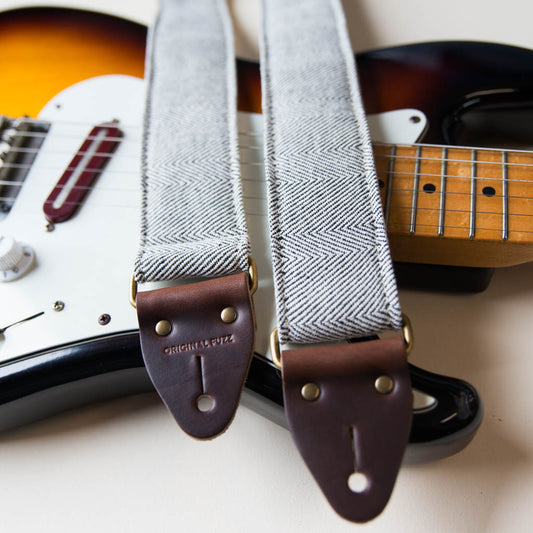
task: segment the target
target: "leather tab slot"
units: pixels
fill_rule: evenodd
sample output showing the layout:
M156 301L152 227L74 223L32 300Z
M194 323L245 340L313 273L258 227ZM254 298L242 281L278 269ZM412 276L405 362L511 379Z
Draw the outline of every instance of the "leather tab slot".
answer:
M412 417L412 393L403 341L400 337L349 344L305 348L283 351L281 356L286 415L293 438L303 458L332 507L344 518L357 522L365 522L377 516L384 508L391 494L408 440Z
M149 376L162 399L182 429L191 436L200 439L214 438L228 427L236 411L252 357L254 344L255 322L247 275L243 273L186 285L137 293L136 303L139 321L142 353Z

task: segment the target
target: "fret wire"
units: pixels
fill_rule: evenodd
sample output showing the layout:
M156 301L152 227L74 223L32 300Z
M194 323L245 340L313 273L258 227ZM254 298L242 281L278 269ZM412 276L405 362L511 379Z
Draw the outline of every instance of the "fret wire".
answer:
M502 240L508 240L508 177L508 169L507 164L508 160L506 152L503 152L502 155L502 227Z
M440 206L439 204L439 216L438 235L441 236L444 234L444 226L445 206L446 184L447 160L447 148L443 146L442 151L441 176Z
M385 225L388 225L390 206L391 199L392 193L392 182L394 173L395 159L394 157L391 157L389 163L387 185L387 189L385 203ZM396 145L392 145L391 150L391 156L394 156L396 153Z
M420 171L420 161L421 147L417 145L416 152L416 156L415 169L413 189L411 210L411 214L410 227L409 232L414 235L416 228L416 215L418 200L419 175Z
M469 234L469 238L472 239L475 237L475 220L476 198L476 179L477 165L476 167L477 151L472 149L471 178L470 203L470 211Z

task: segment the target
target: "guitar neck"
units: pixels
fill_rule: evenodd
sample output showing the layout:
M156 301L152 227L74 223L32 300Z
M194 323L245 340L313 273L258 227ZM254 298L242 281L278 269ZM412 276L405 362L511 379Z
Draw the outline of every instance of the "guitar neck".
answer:
M420 250L418 262L457 264L457 254L468 254L468 266L505 266L533 260L533 152L429 145L405 145L374 144L374 153L386 221L395 259L402 260L402 248L413 248L413 243L427 240L428 248Z

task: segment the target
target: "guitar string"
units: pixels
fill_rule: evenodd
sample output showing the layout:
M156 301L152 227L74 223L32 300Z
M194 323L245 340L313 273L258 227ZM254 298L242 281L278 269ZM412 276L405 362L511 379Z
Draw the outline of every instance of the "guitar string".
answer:
M117 129L123 134L118 136L108 137L108 139L120 141L129 140L136 140L138 141L142 139L142 131L137 127L128 127L121 124L113 125L100 124L92 126L104 129ZM37 132L33 131L18 131L9 135L5 135L9 130L5 130L3 134L0 135L0 142L7 142L15 138L38 139L44 140L45 139L52 134L50 131ZM55 139L74 139L79 137L79 126L83 125L81 124L72 123L78 130L75 134L64 132L53 132L53 137ZM98 138L98 134L93 135L87 135L83 140L93 140ZM133 133L131 129L135 129L138 135ZM63 126L71 125L69 123L64 123ZM83 126L84 126L92 127L85 124Z
M412 144L404 144L373 142L373 147L392 147L415 150L419 145L423 149L443 149L465 151L471 152L471 150L490 152L500 154L506 153L509 154L526 155L533 156L533 151L510 149L504 149L480 147L470 147L449 145L416 143ZM424 161L470 163L475 163L485 165L501 165L502 163L498 161L484 161L477 159L460 159L423 156L417 159L423 162ZM401 160L414 160L418 158L414 155L406 155L374 153L374 158L381 158ZM121 127L128 130L128 137L110 137L105 140L117 140L122 143L132 141L130 133L132 129L140 130L140 126L128 127L118 123L115 127ZM25 137L40 137L44 138L50 133L23 132L15 134L16 136ZM13 151L25 152L29 153L38 152L41 148L14 148ZM241 131L239 135L243 136L256 137L262 138L262 133ZM520 163L508 162L505 166L522 166L526 167L533 166L533 163ZM255 145L240 145L240 148L256 150L262 150L262 147ZM66 122L62 124L82 125L87 126L87 123L76 123ZM72 138L72 136L62 135L55 135L55 138ZM96 136L88 136L82 140L95 140ZM53 152L58 154L63 152ZM135 140L139 142L139 138Z
M138 203L132 204L106 204L87 201L76 202L66 201L61 205L89 205L97 207L115 207L134 208L138 207ZM488 215L501 216L501 213L496 211L481 211L477 210L476 215ZM245 200L259 200L266 203L266 197L262 196L258 196L244 195ZM453 209L447 208L445 213L470 213L470 209ZM411 210L411 205L391 205L389 209ZM416 211L440 211L440 208L418 206ZM115 189L105 189L106 192L110 191L123 192L137 192L137 189L124 189L119 188ZM533 217L533 214L527 213L510 213L510 216ZM12 205L17 200L11 197L0 197L0 201L11 202ZM470 193L460 193L448 192L444 194L447 195L457 194L470 197ZM413 189L395 189L393 190L411 193ZM91 187L77 187L81 189L91 189ZM257 182L259 180L247 180Z
M8 118L8 119L19 123L11 124L3 124L1 128L4 131L8 131L12 130L16 132L16 135L27 136L37 136L39 135L46 136L48 132L38 132L26 131L17 129L24 125L36 126L44 128L49 128L53 126L81 126L91 128L101 126L116 127L126 129L129 131L142 131L142 126L138 124L128 124L120 121L112 122L112 120L95 123L84 121L70 121L56 120L52 121L48 120L42 120L31 118L22 118L18 119Z
M395 146L401 148L412 148L420 145L425 148L431 148L440 149L444 148L462 150L474 150L492 152L513 152L518 154L533 155L533 151L520 149L489 147L467 146L462 146L439 144L413 143L409 144L405 143L387 143L379 141L372 141L372 146L386 147ZM114 124L110 122L103 122L99 124L89 123L85 122L57 121L52 122L48 121L41 121L34 119L30 119L31 124L41 124L48 127L56 125L67 126L82 126L91 128L110 124L109 127L116 127L127 131L130 138L133 131L142 131L142 126L138 125L128 125L118 122ZM42 132L18 131L14 136L44 138L50 134L49 132ZM239 131L238 134L242 136L263 138L263 133L255 131ZM71 138L71 136L58 134L54 134L55 137ZM4 127L6 131L12 128ZM246 114L247 112L241 112Z
M60 205L65 206L78 206L87 205L96 207L113 208L117 207L126 208L137 208L140 203L122 204L99 203L91 201L78 201L76 202L67 200ZM455 209L447 208L444 213L466 214L472 212L468 209ZM484 211L476 210L476 215L489 215L501 217L502 213L498 211ZM394 209L399 210L412 211L411 205L391 205L389 208L390 212ZM418 206L417 211L435 212L440 213L440 207L430 207ZM243 195L245 200L258 200L266 204L266 198L262 196ZM4 204L14 204L17 199L10 197L0 197L0 201L4 202ZM533 217L533 214L527 213L509 213L509 216L516 217ZM108 189L120 192L136 192L136 189ZM449 193L452 194L461 194L469 197L469 193ZM31 197L27 196L26 200L37 197L34 195ZM405 192L412 192L409 189Z
M456 178L471 181L472 176L462 176L447 174L445 175L441 174L419 173L420 177ZM442 161L454 161L462 163L471 163L475 161L462 159L458 160L449 158L448 159L423 157L418 159L423 161L428 160L442 163ZM414 162L417 158L412 156L408 156L385 154L375 154L375 158L392 158L410 160ZM94 156L99 156L103 158L112 158L127 157L139 159L135 156L118 155L114 153L101 153L97 152L92 154ZM12 163L4 163L0 168L30 168L32 164L27 165ZM4 185L12 187L23 186L25 182L0 181L0 185ZM36 153L40 151L40 148L31 149L25 148L17 148L12 151L30 153L32 152ZM489 180L501 182L503 178L497 178L477 175L476 179L485 181ZM398 177L403 175L411 177L413 173L393 171L392 177L397 179ZM514 182L521 184L527 184L533 182L532 180L526 180L506 179L507 183ZM131 135L129 139L112 137L107 138L106 140L116 140L122 143L128 142L132 142ZM495 165L500 168L503 163L497 162L485 162L476 160L476 164ZM47 137L48 133L36 134L33 132L23 132L22 135ZM100 185L99 190L106 191L118 191L127 192L127 189L119 188L115 189L107 188L102 188ZM81 186L73 185L72 190L86 189L89 190L97 186ZM253 137L262 135L255 132L240 132L241 136L249 136ZM249 146L241 145L241 149L260 150L262 147L251 145ZM453 194L463 194L466 196L472 197L471 193L462 193L447 190L445 196ZM505 195L509 199L530 199L526 196ZM527 167L533 165L521 163L507 163L506 166L520 166ZM392 190L397 191L414 192L414 189L404 189L393 186ZM264 163L242 162L241 165L262 166ZM15 202L11 197L0 197L0 199L6 202ZM102 172L102 169L86 169L85 172ZM398 147L405 147L411 149L416 145L394 145ZM390 144L373 143L378 146L394 146ZM75 170L76 167L67 167L62 171ZM438 145L419 145L428 148L440 146ZM492 198L500 198L503 196L494 194L489 196ZM512 150L506 150L500 152L513 152L520 153L520 151ZM88 152L80 151L75 154L81 156ZM96 136L88 136L85 140L93 140ZM476 196L482 197L490 195L476 193ZM47 154L61 154L61 152L47 152ZM490 149L485 149L492 152L497 152L500 150ZM463 147L457 147L456 150L467 150ZM433 193L442 194L435 190L429 192ZM53 170L48 167L40 167L49 170ZM477 215L484 212L476 211ZM447 149L452 149L453 147L446 146ZM62 188L63 186L56 185L56 187ZM390 210L396 207L391 205ZM262 181L260 180L247 180L250 181ZM64 187L69 187L68 182ZM77 202L81 204L86 202Z
M65 202L65 204L83 205L87 205L95 207L129 209L138 208L138 205L128 204L130 205L118 204L100 204L93 202ZM399 221L389 220L387 227L410 227L410 221ZM446 230L456 229L468 232L469 228L464 225L460 226L447 223L442 227ZM501 226L496 228L482 227L477 227L475 231L484 231L501 233ZM417 221L416 227L419 228L423 227L428 228L441 228L440 224L428 224ZM246 210L246 216L268 217L266 212L253 212L250 210ZM527 230L523 229L515 230L510 229L511 232L517 234L533 234L533 230ZM391 206L391 210L396 209L402 209L411 210L410 206ZM438 209L420 208L421 210L425 209L429 211L438 211ZM493 215L501 217L501 213L486 213ZM469 211L455 211L459 214L464 213L469 213ZM533 215L516 215L528 217Z
M117 191L128 192L134 192L139 190L138 187L112 187L97 185L70 185L68 182L62 185L58 183L52 187L55 189L70 188L73 190L81 190L90 191L94 189L107 192ZM513 194L493 194L482 192L477 192L476 196L496 199L503 198L522 200L531 200L533 197ZM114 174L121 174L136 178L137 174L133 172L124 170L120 171L116 170L114 171L95 169L87 169L83 172L99 173L104 171L108 177ZM7 188L22 188L27 184L23 181L0 180L0 187L4 186ZM412 187L405 187L393 186L390 190L394 192L400 192L413 193L416 189ZM424 190L424 184L417 190L429 196L433 194L436 197L443 194L441 190ZM447 189L444 193L445 195L461 195L471 197L472 195L470 191L455 191ZM34 184L33 191L37 190L46 192L52 188L50 185ZM245 177L240 181L254 183L264 183L265 180ZM516 184L529 183L524 181L515 180ZM68 167L64 170L75 170L77 167ZM457 176L463 178L470 182L472 178ZM478 178L478 180L490 180L491 178ZM47 167L47 170L53 170L53 167ZM446 179L455 176L444 176ZM513 180L507 180L507 182L513 182ZM97 175L96 179L100 178Z
M68 182L63 185L57 184L52 187L43 185L31 188L33 192L37 191L44 196L48 197L52 190L59 189L68 188L74 191L84 191L88 192L98 188L98 192L129 193L135 193L140 190L136 187L103 187L97 184L93 185L70 185ZM469 191L450 191L449 189L444 192L438 190L432 191L426 191L421 187L417 190L424 195L424 199L435 194L435 201L442 195L449 197L458 198L462 196L466 198L472 198L473 194ZM480 199L485 198L489 201L493 200L496 201L504 198L518 201L523 200L527 202L533 198L532 196L526 196L511 194L489 194L482 192L476 192L475 197ZM24 187L25 183L0 180L0 191L2 187L15 189ZM391 187L392 194L398 194L405 193L411 195L416 191L413 187ZM257 183L263 183L262 180L250 178L242 178L242 182ZM0 201L9 202L14 202L15 198L12 196L0 196ZM133 173L122 173L135 178L137 176ZM476 213L481 213L481 211L476 210ZM109 176L113 172L108 172ZM515 215L518 213L509 213Z
M71 185L68 182L63 185L56 183L52 188L71 188L74 190L85 190L89 191L97 188L101 191L137 191L138 187L131 187L127 188L121 187L107 187L96 184L94 185ZM89 173L106 173L107 176L116 175L122 175L137 179L138 175L135 171L127 170L91 169L86 169L82 172ZM501 198L524 200L531 200L533 197L525 195L507 194L488 194L482 191L476 194L476 196L496 199ZM0 187L21 188L28 184L23 181L0 180ZM426 176L433 177L455 178L463 180L469 184L473 178L468 176L438 175L420 173L419 176L424 177ZM471 197L472 195L470 191L455 191L447 189L444 193L446 195L463 195ZM429 191L422 188L428 184L423 184L418 190L428 195L434 194L439 196L443 192L437 189ZM412 187L403 187L393 186L390 190L412 193L416 190ZM516 180L506 179L507 183L519 185L523 184L526 185L533 183L531 180ZM483 181L494 181L501 182L503 179L476 176L476 180ZM394 173L392 181L398 182L398 178L404 175L412 178L412 173ZM246 177L242 177L242 181L257 183L263 183L265 180ZM40 190L45 191L50 189L49 185L38 187L33 186L33 190ZM42 170L53 171L56 167L40 167ZM63 171L74 171L78 167L66 167ZM250 164L248 163L241 163L242 167ZM382 179L378 181L384 183Z
M132 161L139 160L139 157L129 155L104 152L95 152L91 155L111 159L123 159ZM421 177L450 178L462 179L470 181L472 176L463 176L455 174L445 174L439 173L435 174L428 172L421 172L417 175ZM32 167L33 163L2 163L0 159L0 170L5 169L15 169L24 170ZM479 180L501 182L503 177L495 177L480 175L474 177ZM514 178L506 178L507 183L528 184L533 182L533 180L520 179ZM264 162L245 161L241 161L241 166L264 167ZM415 172L402 172L395 169L392 173L393 176L412 176ZM528 167L533 165L527 165L519 163L510 163L504 166ZM494 165L499 171L504 163L487 162L486 165ZM378 176L382 174L390 174L389 170L381 170L377 172ZM47 152L47 154L62 155L68 152ZM55 167L40 166L44 170L55 170ZM63 172L70 170L74 170L78 167L64 167ZM82 151L76 153L73 157L77 155L81 156L90 152ZM100 172L100 169L86 169L87 172ZM125 171L115 170L113 172L121 173ZM479 165L485 162L474 161ZM462 161L465 163L473 163L472 162ZM416 158L410 158L414 162Z
M387 154L374 153L374 159L392 159L402 161L413 162L417 161L426 162L434 162L439 164L443 162L452 163L486 165L493 165L499 167L503 166L502 161L486 161L478 159L465 159L443 158L422 156L417 158L416 155L396 155L392 156ZM533 167L533 163L509 162L504 164L507 167ZM513 154L512 150L507 151L501 150L492 150L499 155L508 154ZM533 152L526 154L533 157ZM449 152L454 147L448 147ZM472 150L466 149L470 152ZM418 145L412 145L416 147Z
M414 163L415 161L440 163L444 162L451 163L475 164L483 166L493 165L499 168L505 164L500 161L485 161L478 159L462 159L435 157L408 155L374 153L374 159L393 159L397 161L405 161ZM490 149L486 149L499 155L505 153L509 155L527 155L533 157L533 152L512 150ZM17 147L9 150L9 153L24 153L31 154L40 152L42 148L29 148ZM118 141L121 145L127 143L135 142L136 145L140 140L121 137L110 137L105 139L105 141ZM533 167L533 163L517 162L508 162L504 165L509 168L516 167ZM422 145L414 144L412 145L395 145L393 146L414 149L419 146L423 148L440 148L436 145ZM471 148L448 146L443 145L441 148L446 148L450 151L455 149L464 151L481 150L477 148ZM256 150L262 150L263 148L259 146L249 145L239 145L239 149ZM102 152L98 152L93 155L104 157L115 157L116 153ZM47 154L61 155L66 154L71 154L71 151L47 151ZM95 136L87 136L82 142L89 140L96 140ZM84 155L86 151L79 151L72 155ZM135 156L127 155L122 155L119 157L136 158ZM390 147L394 145L379 145ZM253 163L259 165L263 165L263 163ZM69 135L62 138L71 138ZM373 143L375 147L378 143Z

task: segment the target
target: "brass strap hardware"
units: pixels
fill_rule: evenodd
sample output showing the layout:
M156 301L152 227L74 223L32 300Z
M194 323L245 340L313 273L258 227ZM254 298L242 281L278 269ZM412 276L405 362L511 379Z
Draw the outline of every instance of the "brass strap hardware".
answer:
M249 261L248 274L249 278L250 294L252 295L256 292L258 285L258 280L257 267L255 262L250 255L248 259ZM132 307L136 309L136 299L138 286L133 273L130 279L129 296L129 302Z
M136 309L137 286L137 282L136 282L134 274L132 274L130 279L129 298L129 302L132 307Z
M281 358L279 344L278 329L277 327L272 330L270 337L270 352L272 360L277 369L281 371L282 367L281 362Z
M403 336L407 355L409 355L413 347L414 343L414 336L412 327L411 322L409 318L406 314L402 313L402 321L403 319L402 332Z
M402 328L402 333L406 351L406 354L409 355L414 345L414 335L410 319L406 314L402 314L403 323ZM273 364L280 370L282 369L278 333L278 328L274 328L270 336L270 352Z
M256 292L258 285L258 277L256 263L250 255L248 258L249 262L248 273L249 277L250 289L250 294L252 295Z

